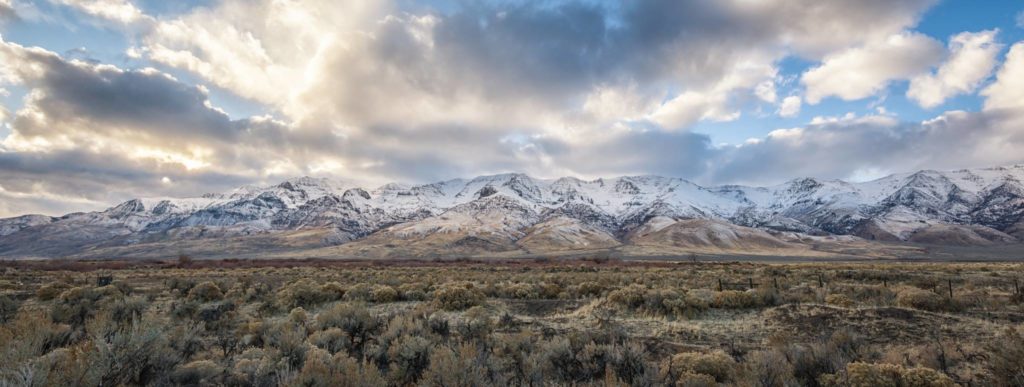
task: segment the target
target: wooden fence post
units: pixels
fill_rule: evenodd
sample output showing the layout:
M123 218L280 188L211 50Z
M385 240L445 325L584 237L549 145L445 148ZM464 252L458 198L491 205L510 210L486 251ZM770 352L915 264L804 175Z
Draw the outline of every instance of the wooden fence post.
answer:
M718 280L718 289L720 292L723 291L723 285L722 280L720 277Z
M778 282L777 277L773 277L774 288L777 289L779 289L779 285Z
M752 277L748 277L748 281L749 287L747 288L751 289L754 289L754 284L752 280Z
M949 298L952 299L953 297L953 290L952 283L951 279L948 278L947 280L948 282L948 286Z
M818 276L819 288L822 288L823 286L823 279L821 274L819 272Z

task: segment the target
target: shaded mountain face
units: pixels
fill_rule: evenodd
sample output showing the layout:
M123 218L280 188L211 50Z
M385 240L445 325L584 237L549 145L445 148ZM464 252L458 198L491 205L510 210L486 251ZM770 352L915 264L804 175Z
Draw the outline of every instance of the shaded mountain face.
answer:
M261 248L318 249L351 244L340 251L358 255L380 248L409 247L418 254L451 252L541 252L614 248L627 245L690 246L754 249L787 249L795 244L776 237L783 234L812 237L851 236L867 240L932 244L971 245L1019 243L1024 234L1024 165L944 172L928 171L896 175L861 183L804 178L771 187L727 186L704 187L682 179L656 176L637 176L587 181L569 177L555 180L536 179L522 174L506 174L454 180L416 186L392 184L369 190L342 181L304 177L265 187L247 186L225 193L189 198L134 199L100 212L70 214L60 217L30 215L0 220L0 257L135 256L149 250L172 256L173 246L187 246L229 240Z

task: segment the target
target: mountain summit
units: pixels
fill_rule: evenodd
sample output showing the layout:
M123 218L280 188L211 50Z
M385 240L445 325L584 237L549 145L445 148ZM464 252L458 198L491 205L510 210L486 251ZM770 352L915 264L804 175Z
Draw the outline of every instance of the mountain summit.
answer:
M335 180L303 177L264 187L245 186L223 194L209 194L196 198L132 199L101 212L75 213L59 217L30 215L0 220L0 257L164 257L187 253L199 256L384 257L464 256L509 256L611 251L629 255L675 255L688 253L818 255L855 254L849 246L885 245L940 246L1017 245L1024 237L1024 165L1005 167L951 171L924 171L894 175L863 183L802 178L766 188L732 185L703 187L683 179L655 176L638 176L586 181L569 177L552 180L538 179L522 174L502 174L413 186L392 183L372 190Z

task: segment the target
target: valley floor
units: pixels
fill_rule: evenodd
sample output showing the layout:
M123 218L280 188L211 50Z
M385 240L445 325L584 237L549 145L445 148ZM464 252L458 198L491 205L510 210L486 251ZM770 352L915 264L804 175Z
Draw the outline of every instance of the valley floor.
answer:
M702 262L698 256L692 261L636 261L612 259L569 259L366 261L322 260L43 261L1 261L0 269L0 385L461 385L733 385L750 386L971 385L1024 386L1024 262L955 263L947 262Z

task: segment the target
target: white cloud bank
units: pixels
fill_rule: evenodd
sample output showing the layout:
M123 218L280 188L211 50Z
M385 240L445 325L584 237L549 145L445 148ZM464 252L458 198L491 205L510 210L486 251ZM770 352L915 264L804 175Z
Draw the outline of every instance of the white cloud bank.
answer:
M188 195L305 174L324 174L378 183L390 180L421 181L516 170L543 177L574 175L585 177L649 173L681 176L705 182L771 183L796 176L847 177L865 170L964 167L1022 161L1018 151L1024 142L1012 121L1024 116L1020 103L1022 50L1014 46L992 85L985 88L986 106L982 112L946 112L925 123L903 122L888 116L844 117L781 131L740 146L713 146L708 136L689 131L697 122L736 120L748 107L777 106L780 117L798 116L804 100L810 105L830 96L853 100L874 94L894 80L914 77L935 68L934 81L957 94L956 60L938 41L908 31L931 2L922 0L881 1L643 1L612 8L585 1L472 4L445 13L406 9L387 1L316 1L229 0L166 18L135 14L128 1L66 1L84 14L121 26L137 44L131 56L160 68L188 72L211 85L262 104L280 117L229 117L210 103L206 90L151 68L131 69L66 59L55 53L0 40L0 79L30 91L24 107L9 113L10 135L0 140L0 176L8 203L4 215L26 212L60 213L90 203L109 203L131 196ZM803 76L804 99L780 88L778 61L792 55L823 63ZM26 199L40 192L68 199L69 205ZM971 39L950 48L966 55Z
M980 84L993 70L997 63L996 57L1003 47L996 42L997 30L990 30L974 33L966 32L955 35L950 39L949 48L950 54L946 61L940 65L935 73L921 75L912 79L906 96L915 101L924 108L931 108L939 105L952 96L973 92Z

